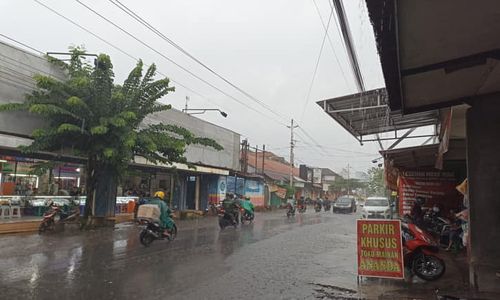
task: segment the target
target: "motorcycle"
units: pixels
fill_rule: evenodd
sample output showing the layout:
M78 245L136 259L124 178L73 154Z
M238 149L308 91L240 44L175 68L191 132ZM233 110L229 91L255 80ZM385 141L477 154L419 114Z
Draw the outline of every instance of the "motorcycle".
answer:
M308 207L304 204L302 204L298 206L298 212L301 213L305 213L307 208Z
M445 264L443 260L437 256L439 249L437 244L430 235L419 228L414 224L408 222L402 222L403 249L405 266L409 268L411 272L423 280L430 281L436 280L444 274L445 270Z
M168 241L172 241L176 238L177 234L177 228L175 222L171 229L162 229L158 221L149 219L141 219L139 224L145 225L145 228L141 230L139 238L141 243L147 248L154 240L162 240L167 239Z
M61 208L51 203L49 205L50 209L44 214L43 219L38 229L40 235L41 234L47 231L54 231L57 225L62 224L72 223L79 224L80 211L77 207L68 212L63 211Z
M291 216L295 216L295 209L291 204L287 204L287 212L286 214L288 218L293 217Z
M248 213L245 209L241 208L240 211L241 219L241 223L242 225L246 223L244 222L248 222L248 224L252 223L254 218L254 214L252 214Z
M431 210L427 210L423 217L423 225L425 230L436 236L440 236L443 232L444 228L449 225L450 225L450 221L448 219L441 217L436 213Z
M321 212L322 207L321 204L317 203L314 205L315 212Z
M329 212L331 208L331 203L328 203L328 202L324 204L324 210L325 212Z
M230 214L226 212L224 208L221 207L218 213L219 221L219 225L222 231L224 229L228 226L234 226L234 228L237 228L238 224L238 218L236 217L231 216Z

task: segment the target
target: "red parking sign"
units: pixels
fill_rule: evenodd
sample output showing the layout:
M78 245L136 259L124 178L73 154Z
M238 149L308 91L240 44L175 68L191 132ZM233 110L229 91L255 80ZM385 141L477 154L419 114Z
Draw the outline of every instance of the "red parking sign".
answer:
M404 279L404 274L403 253L402 248L401 225L399 220L357 220L357 244L358 266L358 275L363 276Z

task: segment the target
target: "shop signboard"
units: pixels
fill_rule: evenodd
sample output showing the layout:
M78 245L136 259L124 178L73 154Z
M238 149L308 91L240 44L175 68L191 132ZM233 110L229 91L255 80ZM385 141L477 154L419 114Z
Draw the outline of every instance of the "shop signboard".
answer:
M401 225L399 220L365 220L357 220L357 248L358 276L403 279L404 275L403 253L401 231Z
M314 168L313 171L313 183L316 184L321 184L322 180L322 169L320 168Z
M219 176L217 184L217 190L218 200L222 200L226 198L226 191L227 187L226 176Z
M417 171L405 170L400 173L398 181L399 209L400 217L410 213L416 198L422 196L425 200L424 207L429 208L436 204L446 213L451 209L456 209L460 202L460 196L454 187L457 185L454 172L436 171Z
M279 187L278 188L276 192L276 196L282 199L286 199L287 189Z

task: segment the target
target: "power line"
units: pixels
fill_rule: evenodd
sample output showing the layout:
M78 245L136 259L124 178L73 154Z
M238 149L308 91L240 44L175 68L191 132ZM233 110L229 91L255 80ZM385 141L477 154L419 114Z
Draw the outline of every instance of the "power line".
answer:
M241 88L237 86L223 76L218 73L195 57L176 43L166 36L156 28L137 14L132 10L118 0L107 0L111 3L151 31L174 47L197 63L210 72L246 96L259 104L263 107L279 117L286 118L264 102L258 99L247 92Z
M326 38L328 34L328 30L332 16L333 16L333 11L332 9L329 17L321 45L317 60L315 66L313 74L311 80L306 98L304 104L300 118L301 123L309 101L310 95L314 82L323 51Z
M356 52L352 38L352 34L350 30L349 25L343 4L341 0L332 0L334 6L337 12L339 22L344 40L345 45L347 48L347 52L348 56L356 81L358 92L365 92L365 87L362 74L360 68L357 58Z
M64 19L72 24L77 27L91 35L102 42L108 45L114 49L137 62L139 59L135 57L131 54L125 51L119 47L104 39L98 35L81 25L50 7L42 2L38 0L32 0L44 7L58 16ZM169 78L172 82L197 95L213 103L215 103L211 99L192 89L176 80ZM267 116L262 113L235 99L233 99L242 105L262 115ZM157 73L165 77L169 77L158 70ZM234 97L228 96L232 99ZM145 66L149 66L146 63Z
M335 48L330 36L328 32L328 27L325 23L322 16L318 6L315 0L313 0L315 7L319 17L328 39L330 46L331 49L334 55L336 61L342 74L343 78L345 82L346 86L349 86L349 81L348 81L345 73L341 63L335 50ZM336 26L336 27L340 37L341 35L338 23L337 25L335 16L333 16L333 20ZM331 8L331 13L332 15L334 9L331 3L329 1Z
M145 42L132 34L98 12L79 0L74 0L78 3L116 28L127 35L162 57L173 64L189 74L199 80L216 90L228 97L234 100L248 108L252 110L269 118L269 117L263 114L263 113L248 105L242 101L227 93L222 90L199 76L189 70L168 57ZM282 125L286 126L286 124L280 121L271 118L271 120L274 120Z
M33 51L43 55L45 53L35 48L25 44L15 39L9 37L5 35L0 33L0 37L1 36L11 41L29 49Z

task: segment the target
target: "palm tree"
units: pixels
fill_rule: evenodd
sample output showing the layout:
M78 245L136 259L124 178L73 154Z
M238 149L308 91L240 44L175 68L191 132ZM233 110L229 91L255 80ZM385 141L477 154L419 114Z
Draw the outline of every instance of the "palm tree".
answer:
M36 89L28 95L23 103L12 103L0 105L0 111L23 110L40 116L46 120L46 127L37 129L32 133L34 140L29 146L22 147L23 152L52 151L61 151L86 158L86 185L87 197L85 209L85 221L89 216L100 217L113 216L118 182L126 172L135 156L141 156L153 163L187 162L184 156L186 145L199 144L222 150L221 146L211 139L195 136L187 130L179 126L164 124L143 125L143 120L150 114L171 109L170 105L162 104L156 101L175 89L169 85L169 78L154 80L156 68L153 63L143 75L143 64L140 60L122 85L114 84L113 68L109 55L100 54L92 67L83 57L86 52L79 47L71 49L71 58L68 64L50 58L66 70L68 76L66 81L59 81L51 77L39 75L35 75Z

